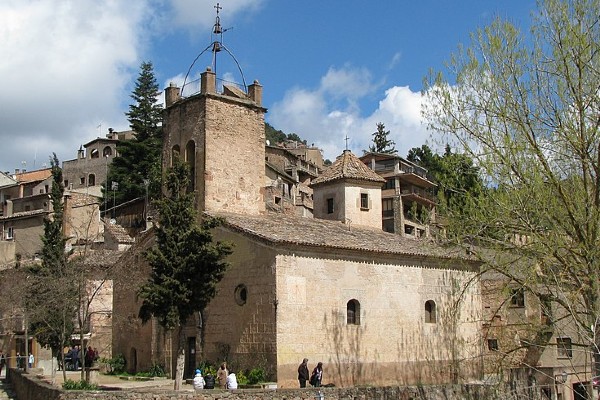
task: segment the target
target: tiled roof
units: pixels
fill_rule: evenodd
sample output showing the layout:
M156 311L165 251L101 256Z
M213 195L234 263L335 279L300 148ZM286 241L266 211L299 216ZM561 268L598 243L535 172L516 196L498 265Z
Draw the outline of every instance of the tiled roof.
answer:
M413 239L375 229L356 226L349 226L341 222L279 214L269 214L257 216L227 213L209 213L209 215L224 218L226 228L275 244L286 245L295 245L343 250L352 250L392 255L403 255L419 257L431 257L441 259L457 259L470 260L463 249L456 247L447 247L429 240Z
M126 230L119 224L105 223L104 225L106 230L112 235L117 242L123 244L134 243L135 239L128 235Z
M32 216L42 215L45 214L49 214L49 211L41 209L37 209L37 210L26 211L20 212L16 212L9 216L0 216L0 220L4 221L7 220L20 219Z
M342 155L338 156L334 163L320 175L311 182L311 186L313 186L336 180L349 179L366 181L378 183L384 183L386 180L370 169L357 157L348 150L345 150Z
M46 169L44 169L33 171L24 172L16 174L16 180L20 183L31 182L42 181L46 179L52 175L52 171L50 167Z

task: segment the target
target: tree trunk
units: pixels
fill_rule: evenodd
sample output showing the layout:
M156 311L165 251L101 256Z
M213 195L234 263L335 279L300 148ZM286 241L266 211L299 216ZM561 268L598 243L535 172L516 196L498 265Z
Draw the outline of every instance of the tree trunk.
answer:
M185 339L184 330L183 324L179 324L179 331L178 348L176 356L176 366L174 384L174 390L180 390L182 384L184 371L185 357Z

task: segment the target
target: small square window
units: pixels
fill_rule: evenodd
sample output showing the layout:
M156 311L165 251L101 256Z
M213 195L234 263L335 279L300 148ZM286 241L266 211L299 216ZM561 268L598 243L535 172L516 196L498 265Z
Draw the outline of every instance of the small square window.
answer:
M329 198L325 201L327 201L327 212L328 214L332 214L334 211L334 200L333 198Z
M491 351L498 351L498 340L496 339L489 339L487 340L488 350Z
M81 177L80 179L80 183L81 185L85 185L85 177Z

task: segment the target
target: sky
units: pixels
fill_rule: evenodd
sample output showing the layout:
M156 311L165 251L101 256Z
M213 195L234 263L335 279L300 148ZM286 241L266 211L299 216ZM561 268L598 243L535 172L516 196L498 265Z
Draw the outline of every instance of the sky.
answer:
M497 16L508 19L526 31L536 0L398 0L376 1L354 0L220 0L220 22L225 31L222 38L211 35L216 13L215 0L4 0L0 5L0 171L13 173L16 169L36 170L47 166L54 152L60 161L75 159L79 147L98 137L105 137L110 127L118 131L130 129L125 114L132 101L130 97L143 61L152 61L156 78L162 90L172 82L178 85L195 80L210 64L215 67L218 79L249 85L256 80L263 86L263 106L267 108L266 122L287 133L294 133L323 150L324 157L334 160L347 147L359 156L371 143L378 122L383 122L402 157L411 149L427 143L435 149L420 115L422 81L431 69L440 71L460 43L468 45L470 33L488 24ZM216 39L221 40L226 51L219 52L214 66L211 51L203 51Z

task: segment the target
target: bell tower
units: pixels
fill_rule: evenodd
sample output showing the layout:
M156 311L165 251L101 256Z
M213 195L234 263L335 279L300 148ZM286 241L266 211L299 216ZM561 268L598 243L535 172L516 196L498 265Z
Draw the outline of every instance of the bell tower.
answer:
M172 84L165 91L165 106L163 122L164 141L163 148L163 171L170 167L175 154L190 165L193 189L196 193L196 206L199 211L226 212L245 214L260 214L265 212L264 191L265 130L264 115L267 111L262 105L262 86L255 80L252 85L246 86L241 69L242 84L236 84L223 81L216 76L217 54L224 51L235 58L222 42L222 34L228 30L221 27L219 15L219 4L217 4L217 16L213 31L213 41L196 59L210 49L212 54L212 65L201 72L199 84L187 83L187 79L194 64L190 67L182 88Z

